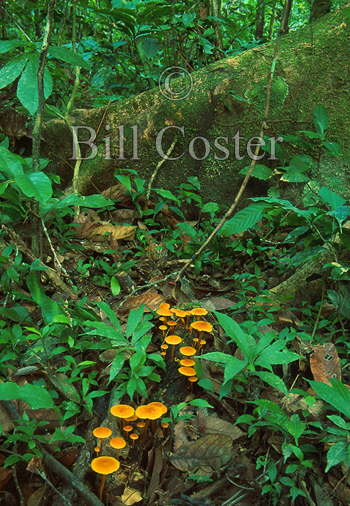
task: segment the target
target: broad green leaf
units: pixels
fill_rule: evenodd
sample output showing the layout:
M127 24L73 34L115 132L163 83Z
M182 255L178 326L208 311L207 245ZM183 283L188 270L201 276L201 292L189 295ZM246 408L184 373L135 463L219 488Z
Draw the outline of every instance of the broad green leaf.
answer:
M179 202L178 198L170 191L165 189L154 189L154 191L162 197L164 198L178 202Z
M288 351L285 347L285 343L282 341L277 341L272 344L264 349L255 360L255 364L265 368L272 371L272 365L278 365L287 364L296 360L300 359L299 355L293 352Z
M116 355L111 364L110 369L109 379L109 383L115 379L115 378L121 370L123 366L126 359L125 353L121 352Z
M252 204L245 208L237 212L234 217L227 221L221 230L221 235L228 236L234 234L239 234L244 232L249 229L253 228L261 219L266 205L262 203L258 203L256 204Z
M338 441L330 447L327 453L327 465L325 471L326 473L334 466L344 462L348 467L350 460L350 447L346 441Z
M262 164L256 164L254 167L252 175L254 177L261 180L265 180L269 179L272 175L274 171L270 168ZM240 171L240 174L242 174L246 175L250 168L248 165L247 167L246 167Z
M154 362L160 367L164 370L166 369L166 365L164 360L162 356L156 353L152 353L147 355L147 359L152 361Z
M343 206L346 202L346 201L343 197L329 189L330 188L323 186L319 191L319 195L323 202L324 202L333 210L337 209L338 207Z
M3 54L8 52L18 47L23 46L25 45L24 41L15 39L11 40L1 40L0 43L0 54Z
M88 327L92 327L92 330L85 332L84 331L84 335L96 335L101 337L105 337L111 339L114 346L127 345L128 341L124 338L123 334L118 331L112 326L106 323L102 322L84 321L84 325Z
M52 184L50 178L43 172L34 172L29 174L22 174L18 175L15 179L16 183L24 194L28 197L34 198L38 203L44 202L51 198L52 194Z
M288 390L283 380L278 376L273 373L265 371L257 371L259 372L254 372L253 374L261 378L264 382L268 384L274 388L286 394L288 393Z
M127 393L131 400L132 400L135 392L137 388L137 380L135 377L131 377L128 381L126 387Z
M224 383L228 382L229 381L235 376L241 372L246 366L248 362L240 360L234 357L231 357L229 361L225 364L224 369Z
M26 64L27 60L26 56L22 55L11 60L5 65L1 68L0 73L0 89L5 87L14 81L21 73Z
M323 137L328 127L328 115L327 111L324 106L321 105L317 105L313 110L313 117L314 125L318 133L319 132Z
M28 110L31 115L35 114L38 108L38 83L37 79L38 67L38 55L32 54L29 58L19 80L17 88L17 96L24 107ZM45 100L49 97L52 91L52 80L47 69L44 78L44 96Z
M115 296L119 295L119 294L121 290L121 286L119 281L114 275L113 277L112 275L110 284L112 295Z
M13 400L21 400L29 405L33 409L52 408L54 407L54 403L50 394L44 387L28 384L20 386L15 383L11 382L0 383L0 400L4 400L8 401Z
M209 404L206 400L197 398L198 399L194 399L188 403L190 404L190 405L198 407L209 408L213 408L213 406Z
M347 423L342 417L335 415L329 415L326 417L334 423L334 424L343 429L348 430L350 429L350 425L348 421Z
M84 68L90 70L90 64L83 59L80 55L74 53L71 49L64 47L54 46L49 47L48 55L49 57L58 59L67 63Z
M217 203L213 202L209 202L205 204L204 204L200 211L203 213L208 213L212 216L216 214L216 213L219 209L219 205Z
M225 364L229 362L233 357L231 355L223 353L224 352L211 352L203 354L198 358L220 363L221 364Z
M107 302L98 302L97 301L96 306L104 312L108 318L115 328L119 331L121 331L121 327L120 322L116 314Z
M131 310L128 317L126 331L125 330L126 334L127 337L131 337L134 332L143 319L144 309L144 305L141 305L139 308Z
M249 360L250 356L256 345L255 339L251 336L243 331L239 325L232 318L227 315L215 311L214 313L217 318L220 325L228 336L234 341L240 350L244 353L245 359Z
M312 388L321 399L332 406L345 416L350 419L350 390L342 383L338 380L332 378L330 385L320 382L309 380L309 382Z

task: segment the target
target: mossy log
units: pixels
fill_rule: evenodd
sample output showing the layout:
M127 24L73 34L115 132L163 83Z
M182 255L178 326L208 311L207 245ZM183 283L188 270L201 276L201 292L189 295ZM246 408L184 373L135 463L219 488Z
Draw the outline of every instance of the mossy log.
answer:
M191 74L192 86L189 95L182 100L171 100L157 87L132 98L97 109L75 110L71 123L76 126L89 126L97 132L98 156L82 162L78 186L82 193L98 192L117 182L113 175L117 169L126 168L135 169L141 177L149 179L161 157L156 145L157 134L167 127L162 143L164 153L177 136L177 141L171 156L176 159L166 161L157 175L154 186L170 189L185 181L188 176L199 176L204 198L224 203L230 203L243 177L239 171L250 163L246 147L247 142L258 135L263 116L266 85L275 51L275 42L259 46L234 57L224 59ZM312 109L319 104L324 105L329 115L328 140L340 142L346 149L350 135L350 87L350 46L349 41L350 7L349 5L299 30L278 39L279 56L275 74L275 87L272 95L271 112L267 122L266 135L276 138L284 134L293 134L299 130L312 128ZM46 124L43 134L45 155L53 162L51 169L60 174L66 186L71 183L74 165L72 158L72 135L66 124L59 120L52 120ZM171 83L173 90L180 91L188 88L189 78L188 74ZM194 143L197 159L189 154L189 144L197 137L204 137L210 145L211 152L206 157L204 141L198 138ZM229 149L229 158L219 160L225 154L215 147L215 140L221 137L228 138L228 142L220 140ZM254 179L248 192L251 196L263 194L262 182ZM242 159L238 159L234 136L239 132ZM111 139L110 160L105 157L105 136ZM124 131L124 159L122 159L119 142L121 127ZM137 128L137 159L133 159L133 137ZM342 170L343 185L349 184L350 173ZM86 130L79 130L79 140L91 136ZM91 153L87 145L81 144L82 154L87 156ZM269 163L267 154L260 163Z

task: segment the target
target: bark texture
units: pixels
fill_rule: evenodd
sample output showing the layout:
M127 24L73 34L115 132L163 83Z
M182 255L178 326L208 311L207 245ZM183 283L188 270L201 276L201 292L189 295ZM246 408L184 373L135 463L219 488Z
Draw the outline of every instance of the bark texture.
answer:
M180 158L164 163L154 183L156 187L172 188L185 181L188 176L198 176L201 182L203 196L207 199L227 203L231 201L243 177L238 172L250 163L249 156L237 161L233 137L239 129L241 140L240 153L245 154L247 141L258 134L263 115L266 85L274 53L274 42L217 62L191 74L192 87L188 97L182 100L171 100L156 88L124 101L111 104L107 107L90 110L79 109L74 112L74 125L86 125L98 131L97 144L99 148L97 157L82 162L79 181L79 191L87 193L100 191L117 182L113 176L116 169L129 168L137 170L141 177L149 178L160 159L156 146L157 134L165 127L184 128L184 137L180 130L175 128L168 129L162 143L164 153L177 136L177 141L171 156ZM275 74L277 83L274 88L267 134L273 136L295 133L299 130L312 128L312 108L322 103L328 111L330 120L328 140L339 141L346 150L350 133L350 117L348 113L350 104L350 43L350 5L325 16L314 23L280 38L279 58ZM46 141L47 155L53 162L53 171L60 173L67 186L71 181L74 164L72 158L72 136L66 124L58 119L47 123L43 136ZM213 150L202 160L196 160L189 153L189 143L197 136L206 137ZM349 185L349 164L344 161L340 171L338 161L328 160L325 164L325 179L334 170L345 179L342 186ZM229 159L220 161L214 157L224 155L213 146L217 137L228 137ZM132 128L136 124L138 128L138 160L132 160ZM189 76L183 76L171 83L171 89L177 91L187 90ZM118 133L121 125L125 129L125 160L120 160ZM250 194L262 194L261 182L255 179L250 186ZM105 159L105 143L102 139L111 136L111 159ZM205 154L203 142L199 139L193 144L198 157ZM89 154L89 148L81 144L82 154ZM79 138L88 137L87 132L80 131ZM268 154L260 163L267 163ZM241 101L239 97L243 97L249 101Z

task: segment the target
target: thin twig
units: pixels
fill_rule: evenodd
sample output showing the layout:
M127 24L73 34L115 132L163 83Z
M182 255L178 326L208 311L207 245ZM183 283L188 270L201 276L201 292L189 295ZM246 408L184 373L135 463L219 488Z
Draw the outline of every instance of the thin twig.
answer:
M148 202L150 195L151 191L154 179L155 179L160 169L167 159L172 152L176 144L177 140L177 138L175 138L169 148L166 154L166 156L159 161L150 179L147 190L146 195L146 199Z
M38 171L39 168L40 155L41 133L44 107L45 103L44 88L44 73L47 59L47 55L52 33L52 29L53 13L56 0L50 0L48 5L46 25L39 57L39 61L37 77L38 93L38 108L36 113L32 135L33 141L32 155L33 161L33 168Z
M43 459L44 463L48 466L50 470L56 474L64 481L69 483L81 496L90 506L103 506L103 503L70 471L58 461L48 452L43 448L39 448L43 454Z
M255 149L254 157L251 161L248 171L241 185L233 202L219 223L208 237L187 263L180 270L175 280L175 284L179 281L181 277L187 269L200 255L234 212L242 196L251 177L259 155L260 149L260 143L258 143ZM260 139L263 139L265 129L267 128L267 120L269 115L271 98L272 84L278 56L278 45L276 42L275 49L275 53L272 61L267 89L264 113L264 118L261 125L260 135Z
M54 258L54 262L56 267L66 275L68 276L68 274L64 267L62 265L57 255L53 245L49 234L44 221L41 217L41 223L43 230L48 242Z
M42 264L46 269L43 272L44 275L48 277L53 284L60 290L71 298L73 299L77 299L77 294L72 291L62 280L58 274L55 270L48 266L41 260ZM4 225L2 225L3 230L7 233L14 242L17 248L29 258L33 262L38 259L33 252L28 248L24 242L13 230L9 228Z

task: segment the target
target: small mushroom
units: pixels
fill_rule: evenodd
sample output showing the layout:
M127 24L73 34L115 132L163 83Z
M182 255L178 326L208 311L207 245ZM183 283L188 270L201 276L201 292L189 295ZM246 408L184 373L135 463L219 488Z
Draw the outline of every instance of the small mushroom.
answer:
M111 439L109 443L111 447L118 450L121 449L125 448L126 444L126 442L124 438L120 437L115 437Z
M196 349L194 347L188 346L183 346L182 348L181 346L179 350L182 355L187 356L187 357L192 356L196 354Z
M180 366L187 367L192 367L194 366L196 362L192 359L183 359L179 361L180 365Z
M122 424L123 426L127 419L135 415L135 409L131 406L124 404L119 404L111 407L110 412L112 415L122 420Z
M201 333L202 332L212 333L213 327L209 322L203 321L196 321L192 323L191 322L191 327Z
M132 432L133 428L133 426L131 425L126 425L123 427L123 431L128 432Z
M120 465L119 461L113 457L105 456L100 456L102 457L97 457L92 460L90 465L92 470L98 474L101 475L99 489L99 498L102 499L104 487L105 486L106 476L115 472L119 469Z
M165 343L169 345L171 345L171 353L170 360L173 360L174 358L175 346L181 343L183 339L179 336L175 335L170 335L165 338Z
M100 453L102 446L102 441L112 435L112 430L107 427L100 426L100 427L95 428L92 432L93 436L97 438L97 446L96 448L95 448L96 453Z
M194 316L204 316L208 314L208 312L205 308L200 307L194 308L188 312Z
M183 375L188 377L192 376L196 376L196 372L194 368L192 367L182 367L178 368L179 373Z

